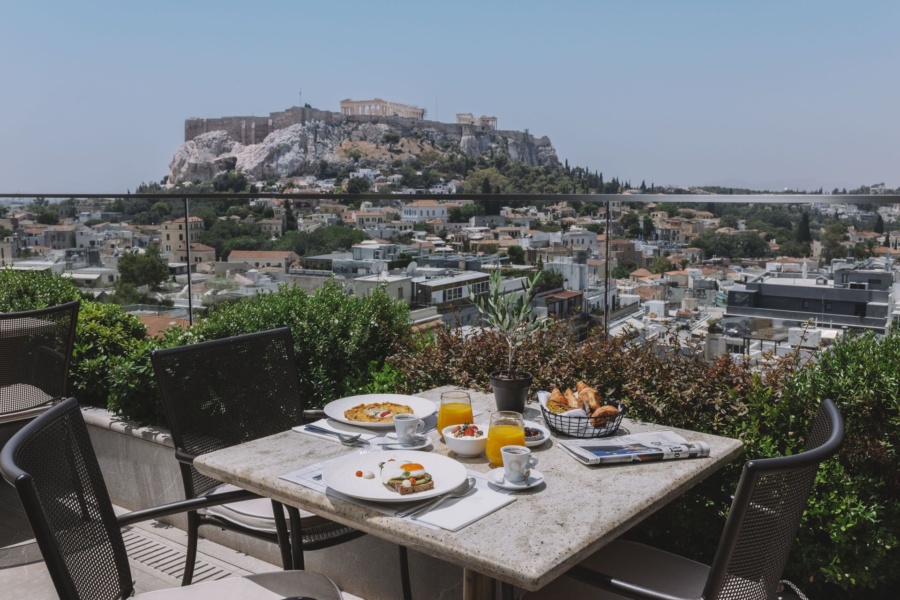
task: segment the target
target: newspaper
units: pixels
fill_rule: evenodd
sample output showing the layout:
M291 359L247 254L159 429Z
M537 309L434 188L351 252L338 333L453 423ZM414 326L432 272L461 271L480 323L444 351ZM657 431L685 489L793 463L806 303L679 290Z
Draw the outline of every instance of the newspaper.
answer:
M701 442L689 442L680 436L669 430L631 434L602 439L598 438L591 439L563 440L559 442L559 446L581 462L592 465L634 462L649 462L674 459L702 457L709 457L710 450L708 444Z

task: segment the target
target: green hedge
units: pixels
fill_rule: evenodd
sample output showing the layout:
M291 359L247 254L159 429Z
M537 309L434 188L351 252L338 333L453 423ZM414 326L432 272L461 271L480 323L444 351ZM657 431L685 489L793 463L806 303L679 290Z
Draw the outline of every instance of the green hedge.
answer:
M391 388L391 371L383 365L386 357L406 347L410 333L408 308L379 289L365 297L347 296L338 283L331 281L311 294L297 288L282 286L278 292L259 295L214 308L208 317L187 330L169 329L162 339L146 339L146 330L137 318L121 310L120 306L82 300L69 379L70 391L81 403L104 407L129 420L142 424L165 425L149 355L156 348L171 347L285 326L292 330L302 394L311 408L317 408L338 397ZM0 311L9 312L41 308L80 298L80 293L72 283L57 276L38 273L6 271L0 271Z
M117 305L98 303L83 297L75 285L70 281L53 274L3 269L0 273L0 312L16 312L39 309L81 299L81 304L77 324L68 384L68 393L78 398L79 403L107 408L108 402L109 374L123 358L131 353L145 341L146 329L137 318L123 311Z
M169 328L161 340L148 340L122 353L111 367L107 379L110 410L140 423L166 425L159 401L148 402L147 398L158 398L149 354L156 348L179 346L285 326L291 329L294 340L298 374L302 396L310 408L319 408L333 399L364 391L382 370L385 357L404 348L409 336L408 307L390 298L383 291L377 290L367 297L346 296L339 284L331 281L311 294L299 288L283 286L276 292L263 294L215 307L207 317L188 329Z

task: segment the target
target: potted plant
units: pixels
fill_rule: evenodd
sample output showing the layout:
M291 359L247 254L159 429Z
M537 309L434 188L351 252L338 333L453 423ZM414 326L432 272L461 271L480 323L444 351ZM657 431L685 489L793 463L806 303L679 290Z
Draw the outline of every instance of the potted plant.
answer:
M520 294L502 292L500 269L496 269L491 275L488 294L476 295L469 287L469 295L482 316L486 324L498 332L505 340L508 346L508 369L490 372L490 382L493 388L498 410L511 410L523 413L532 379L532 373L514 370L515 354L521 343L546 325L547 319L532 317L530 304L536 293L535 285L540 277L540 272L525 280Z

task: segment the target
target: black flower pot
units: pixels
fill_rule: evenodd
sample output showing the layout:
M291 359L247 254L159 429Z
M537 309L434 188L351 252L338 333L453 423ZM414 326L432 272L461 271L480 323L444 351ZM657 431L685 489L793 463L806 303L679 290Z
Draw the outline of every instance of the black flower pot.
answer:
M532 374L527 372L514 371L511 378L508 371L495 371L490 374L490 383L493 388L498 411L512 411L523 413L528 396L529 389L532 382Z

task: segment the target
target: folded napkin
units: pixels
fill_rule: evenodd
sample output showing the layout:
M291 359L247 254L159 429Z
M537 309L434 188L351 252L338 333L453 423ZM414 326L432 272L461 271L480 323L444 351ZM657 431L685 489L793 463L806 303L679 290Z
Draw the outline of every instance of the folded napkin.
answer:
M413 520L431 525L455 532L499 509L517 500L506 491L497 491L490 488L484 474L469 471L469 475L475 477L476 484L473 490L467 496L451 499L443 502L436 508Z
M312 425L328 430L346 434L360 434L360 439L368 441L379 436L379 434L366 429L345 424L328 418L324 418L314 422ZM294 430L312 436L340 443L339 437L307 430L304 425L291 428Z

